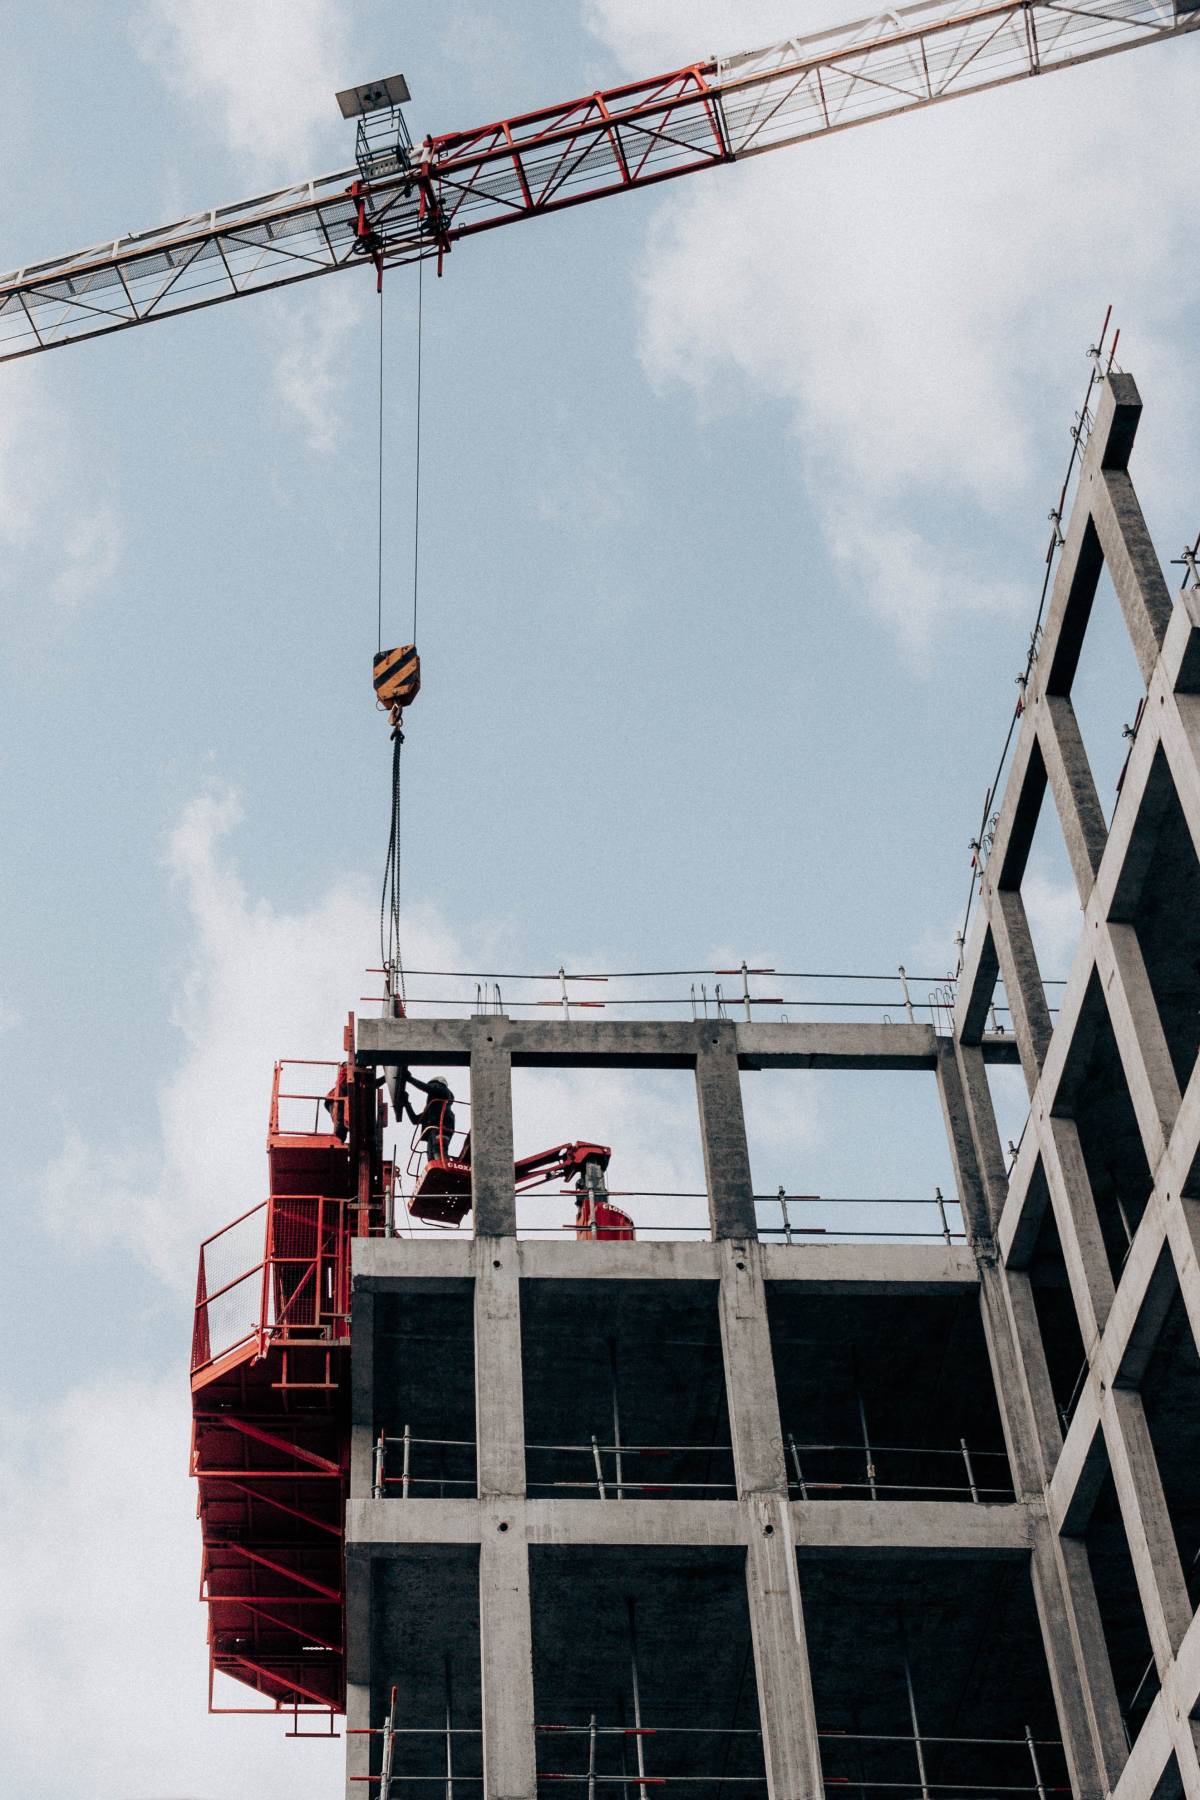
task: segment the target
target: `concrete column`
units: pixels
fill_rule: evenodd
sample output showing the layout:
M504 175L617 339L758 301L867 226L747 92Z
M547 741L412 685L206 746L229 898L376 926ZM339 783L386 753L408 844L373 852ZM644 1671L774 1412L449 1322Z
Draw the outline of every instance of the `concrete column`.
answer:
M368 1556L356 1553L352 1547L347 1552L346 1585L346 1639L347 1661L346 1726L346 1800L354 1800L370 1790L365 1778L370 1772L372 1739L364 1733L372 1726L379 1726L383 1720L370 1718L372 1668L371 1595L372 1563Z
M522 1503L506 1507L494 1505L482 1507L480 1559L480 1612L484 1787L487 1800L537 1800L529 1572Z
M1029 1093L1034 1094L1051 1037L1051 1022L1022 896L1018 890L996 889L989 898L988 913L1005 990L1011 1011L1013 1027Z
M525 1488L524 1419L517 1245L515 1238L477 1235L474 1243L475 1281L475 1359L478 1486L480 1499L524 1498Z
M1097 946L1097 968L1104 985L1107 1009L1143 1141L1147 1162L1152 1173L1156 1171L1178 1114L1181 1097L1161 1020L1134 925L1109 921Z
M819 1800L823 1793L819 1743L790 1510L786 1498L761 1496L747 1503L751 1514L747 1542L747 1586L766 1775L769 1800Z
M478 1017L471 1019L471 1139L472 1185L475 1232L481 1236L516 1234L510 1052L503 1041L508 1021L499 1017Z
M736 1028L731 1021L706 1022L700 1033L696 1067L696 1082L713 1239L753 1239L756 1235L753 1193L736 1048Z
M374 1369L375 1295L356 1286L352 1290L350 1377L352 1417L350 1495L355 1498L369 1497L372 1491L373 1453L375 1421Z
M738 1498L747 1512L747 1591L770 1800L815 1800L821 1793L819 1746L805 1638L801 1600L759 1245L722 1243L719 1303L727 1398Z
M1107 829L1072 703L1068 696L1048 693L1038 696L1038 740L1081 902L1084 906L1092 891L1107 838Z
M1100 1400L1105 1443L1150 1640L1161 1680L1183 1641L1193 1615L1140 1395L1126 1389L1106 1389Z
M1055 1117L1038 1121L1039 1148L1085 1351L1090 1354L1113 1305L1114 1287L1077 1126L1071 1119Z
M1085 1548L1079 1539L1057 1538L1044 1520L1036 1528L1031 1570L1034 1594L1073 1792L1079 1800L1102 1800L1116 1784L1127 1755L1125 1734Z
M783 1446L759 1245L728 1242L721 1244L719 1306L727 1400L738 1498L761 1493L787 1496L788 1479Z
M958 1194L968 1235L973 1247L991 1249L993 1225L985 1182L982 1178L972 1136L972 1116L952 1041L940 1038L937 1043L937 1076L939 1096ZM980 1051L963 1053L978 1060L978 1072L986 1083ZM995 1123L988 1097L987 1111ZM977 1107L983 1096L976 1095Z

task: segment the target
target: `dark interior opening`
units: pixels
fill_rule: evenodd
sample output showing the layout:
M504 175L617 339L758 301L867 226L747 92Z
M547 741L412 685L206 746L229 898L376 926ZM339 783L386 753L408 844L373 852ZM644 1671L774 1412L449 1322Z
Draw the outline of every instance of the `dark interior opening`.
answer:
M371 1769L379 1774L383 1750L381 1730L388 1718L391 1687L396 1685L395 1736L392 1770L399 1792L429 1794L445 1791L448 1755L453 1782L472 1795L482 1793L482 1713L479 1614L479 1560L476 1546L423 1546L379 1560L373 1567L371 1614L373 1685L371 1695Z
M586 1792L591 1720L596 1722L595 1763L600 1793L619 1793L622 1779L636 1796L639 1749L650 1793L675 1779L700 1800L726 1800L730 1793L760 1794L766 1792L743 1551L690 1548L572 1548L533 1546L530 1555L539 1788Z
M1200 1358L1169 1250L1164 1252L1163 1276L1170 1282L1172 1296L1161 1331L1140 1383L1140 1392L1173 1532L1193 1609L1200 1595L1200 1484L1196 1481L1200 1460Z
M473 1293L472 1282L422 1279L401 1292L392 1288L376 1297L373 1390L375 1397L376 1484L380 1473L379 1438L383 1433L383 1496L406 1499L473 1497L477 1492Z
M1200 939L1195 922L1200 916L1200 863L1161 748L1158 752L1137 826L1153 840L1133 917L1134 924L1181 1093L1185 1089L1200 1049ZM1141 849L1136 837L1130 854L1136 857Z
M818 1293L806 1284L768 1283L768 1302L778 1400L792 1498L911 1499L1004 1502L1013 1492L976 1290L940 1293Z
M530 1497L592 1499L732 1499L735 1492L715 1282L593 1280L566 1281L528 1280L521 1283L527 1488Z
M1118 1699L1130 1744L1134 1741L1160 1686L1111 1471L1106 1472L1084 1539Z
M1152 1179L1098 975L1094 970L1053 1111L1075 1119L1113 1280L1118 1280L1152 1187Z
M931 1790L940 1798L1009 1790L1066 1789L1065 1764L1026 1559L910 1555L801 1555L800 1572L823 1766L831 1792L846 1786L870 1800Z
M1065 1435L1081 1392L1087 1369L1085 1349L1065 1265L1057 1224L1039 1163L1032 1181L1039 1193L1033 1195L1044 1208L1028 1270L1051 1385L1061 1425Z

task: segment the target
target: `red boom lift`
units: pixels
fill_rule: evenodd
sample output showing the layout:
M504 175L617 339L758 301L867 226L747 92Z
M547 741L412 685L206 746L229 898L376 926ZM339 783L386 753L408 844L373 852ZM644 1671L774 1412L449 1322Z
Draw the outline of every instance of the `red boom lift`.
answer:
M350 1245L352 1239L389 1230L396 1171L382 1151L387 1109L374 1071L354 1065L352 1016L341 1064L281 1062L275 1068L268 1141L269 1198L201 1245L191 1361L193 1416L191 1467L198 1484L197 1510L202 1532L201 1598L209 1608L210 1710L283 1712L331 1716L345 1707L343 1515L349 1486ZM634 1225L604 1194L609 1147L576 1141L524 1158L513 1167L518 1192L560 1177L577 1179L577 1238L632 1240ZM449 1141L426 1163L409 1209L416 1218L457 1225L471 1208L470 1139L452 1156ZM214 1686L220 1673L254 1688L269 1705L241 1708L217 1705ZM294 1092L293 1070L319 1071L313 1092Z
M631 1240L636 1236L632 1219L609 1202L603 1178L612 1154L609 1147L586 1141L569 1141L514 1162L514 1192L524 1192L556 1179L574 1179L577 1191L575 1237L598 1240ZM465 1134L457 1151L451 1139L438 1136L437 1154L426 1158L422 1169L421 1131L415 1130L407 1172L418 1180L407 1207L411 1215L422 1222L457 1227L472 1206L472 1176L470 1134Z

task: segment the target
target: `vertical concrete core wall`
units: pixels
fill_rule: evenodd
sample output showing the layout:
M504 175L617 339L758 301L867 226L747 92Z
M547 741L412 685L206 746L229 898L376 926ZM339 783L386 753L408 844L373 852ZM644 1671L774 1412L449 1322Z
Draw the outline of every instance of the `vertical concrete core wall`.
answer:
M1168 593L1126 469L1141 406L1131 377L1104 381L959 978L954 1032L899 1025L520 1023L502 1017L362 1022L357 1055L368 1064L471 1066L475 1236L357 1244L353 1312L354 1464L348 1519L348 1795L374 1794L388 1694L397 1687L396 1793L451 1792L523 1800L548 1791L742 1793L800 1800L848 1785L863 1796L1062 1792L1134 1800L1199 1793L1200 1642L1192 1606L1200 1544L1200 1279L1196 1257L1200 1164L1200 592ZM968 1244L760 1243L741 1099L741 1070L767 1068L923 1069L938 1088ZM707 1243L543 1243L518 1240L511 1178L513 1066L692 1068L697 1086L711 1225ZM1071 703L1071 687L1101 570L1107 565L1138 658L1146 694L1111 824L1106 826ZM1045 793L1051 793L1080 895L1081 941L1055 1017L1048 1006L1020 890ZM1000 1149L987 1067L1019 1060L1030 1095L1030 1117L1010 1170ZM1001 981L1013 1029L990 1028Z

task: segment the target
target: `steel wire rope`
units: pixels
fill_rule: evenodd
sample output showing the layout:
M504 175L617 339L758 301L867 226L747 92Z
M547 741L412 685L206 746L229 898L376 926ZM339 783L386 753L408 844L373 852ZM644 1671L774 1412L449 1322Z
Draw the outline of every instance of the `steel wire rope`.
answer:
M377 500L377 652L382 652L382 593L383 535L384 444L385 352L384 319L384 294L382 281L378 288L379 309L378 384Z
M400 941L402 820L401 751L405 738L397 715L393 730L393 744L390 827L380 904L380 954L390 993L394 999L397 983L402 1014L407 1004L405 973ZM412 608L412 645L416 642L419 571L422 383L423 364L423 261L418 261L418 279L415 418ZM377 648L382 652L382 616L385 357L383 284L379 288L378 524L377 545Z
M411 642L416 645L418 597L420 528L421 438L423 351L423 259L418 259L417 332L415 418L415 463L414 486L412 629Z

